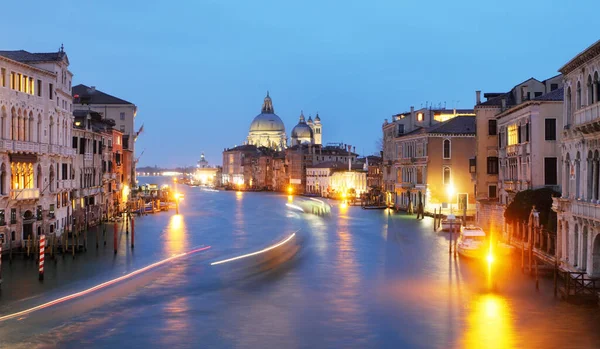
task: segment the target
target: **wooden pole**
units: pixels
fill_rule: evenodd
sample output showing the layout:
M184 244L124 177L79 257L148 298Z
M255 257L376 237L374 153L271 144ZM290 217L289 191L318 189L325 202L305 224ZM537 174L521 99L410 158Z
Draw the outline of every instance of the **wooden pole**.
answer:
M134 248L135 236L135 222L133 217L131 217L131 234L132 232L131 239L131 246L132 250Z
M117 239L118 227L118 223L115 221L113 228L114 228L113 231L114 249L114 253L116 256L117 252Z
M100 248L99 247L99 231L97 226L95 227L96 237L96 249Z
M106 227L107 223L106 223L104 224L103 225L103 234L104 246L106 246Z

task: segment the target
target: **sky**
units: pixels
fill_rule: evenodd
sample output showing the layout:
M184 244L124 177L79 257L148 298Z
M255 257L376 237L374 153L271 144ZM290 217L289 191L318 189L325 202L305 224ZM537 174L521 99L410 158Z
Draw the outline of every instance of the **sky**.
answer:
M234 1L224 0L170 1L135 0L57 1L6 1L1 8L4 33L0 40L0 49L54 52L64 43L74 78L73 85L83 83L138 105L136 128L145 127L136 144L136 153L145 150L138 166L172 167L194 165L203 151L209 163L221 165L223 149L244 143L252 118L259 114L267 89L272 98L275 111L285 123L288 137L302 110L306 117L319 113L323 126L323 142L352 144L360 154L375 154L383 120L394 114L434 103L448 107L473 108L476 89L484 92L504 92L532 76L540 80L554 76L562 65L600 38L597 21L600 5L597 0L560 1L551 0L503 1L442 0L336 1L317 0L293 1Z

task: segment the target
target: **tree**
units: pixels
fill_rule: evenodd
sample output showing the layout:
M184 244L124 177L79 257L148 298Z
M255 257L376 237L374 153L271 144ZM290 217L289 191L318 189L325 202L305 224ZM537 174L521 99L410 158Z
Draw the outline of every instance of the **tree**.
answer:
M552 205L552 197L556 197L561 194L549 188L541 188L541 189L521 191L517 193L514 199L507 207L504 213L504 216L507 221L518 222L527 221L532 208L534 204L540 215L540 221L548 231L556 232L556 213L551 209Z

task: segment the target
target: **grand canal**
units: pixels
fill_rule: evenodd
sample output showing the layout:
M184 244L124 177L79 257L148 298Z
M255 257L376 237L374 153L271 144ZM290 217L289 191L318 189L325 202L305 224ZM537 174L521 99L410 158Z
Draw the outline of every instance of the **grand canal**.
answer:
M136 248L131 252L124 237L117 256L113 255L112 246L91 249L74 260L67 258L50 265L44 285L37 282L34 267L18 260L9 266L4 265L5 279L0 300L0 317L95 285L173 255L206 246L210 249L187 256L93 293L40 310L25 316L0 322L0 347L52 347L239 348L514 348L540 348L545 347L600 348L600 318L598 308L575 305L553 299L551 281L542 281L540 291L535 291L534 282L508 261L497 261L491 271L487 266L448 257L448 234L433 232L431 219L418 221L412 216L364 210L358 207L341 207L334 201L331 215L323 217L302 213L286 206L287 196L263 193L209 192L193 188L181 188L186 194L178 216L171 212L141 217L136 220ZM239 264L210 266L214 261L259 250L280 240L296 231L302 248L293 260L267 272L257 274ZM19 297L24 293L31 293L30 297ZM19 278L29 272L31 277Z

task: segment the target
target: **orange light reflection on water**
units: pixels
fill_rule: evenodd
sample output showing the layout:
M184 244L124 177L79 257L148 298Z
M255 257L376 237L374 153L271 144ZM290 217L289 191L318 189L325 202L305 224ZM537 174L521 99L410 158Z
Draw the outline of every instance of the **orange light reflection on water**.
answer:
M468 348L512 348L516 345L513 321L514 321L510 307L506 300L499 296L494 294L483 294L475 298L470 305L470 312L467 317L467 329L461 347Z
M171 216L168 227L167 225L165 240L166 238L166 249L167 255L171 255L180 253L186 250L188 242L187 243L186 230L185 223L183 215L179 214Z

